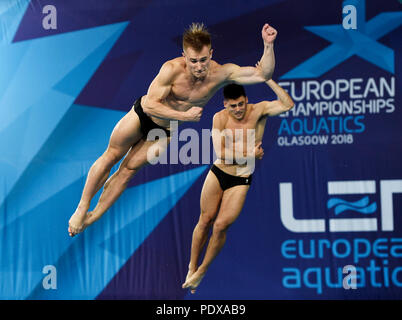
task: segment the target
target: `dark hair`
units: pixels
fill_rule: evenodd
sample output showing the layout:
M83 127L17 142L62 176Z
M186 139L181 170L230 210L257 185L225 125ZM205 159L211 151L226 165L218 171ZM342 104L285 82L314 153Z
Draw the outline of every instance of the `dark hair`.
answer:
M211 47L211 37L208 31L203 23L192 23L188 29L184 31L183 38L183 49L187 49L189 47L193 48L195 51L200 52L203 48L205 46Z
M223 90L224 99L227 100L232 99L236 99L242 96L246 97L246 95L244 87L242 85L234 84L228 84L230 85L226 85Z

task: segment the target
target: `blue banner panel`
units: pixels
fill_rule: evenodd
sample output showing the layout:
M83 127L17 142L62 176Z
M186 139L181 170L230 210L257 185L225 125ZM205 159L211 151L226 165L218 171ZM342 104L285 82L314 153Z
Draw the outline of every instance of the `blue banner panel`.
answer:
M69 1L3 0L0 5L0 206L0 299L12 300L25 299L138 299L335 300L402 299L402 27L402 6L399 0L370 1L268 0L213 0ZM208 270L195 294L182 288L188 269L193 231L200 214L200 194L214 157L210 133L213 115L224 107L221 89L207 102L200 122L185 122L173 135L164 160L141 169L129 183L127 189L99 221L72 239L67 232L68 221L78 205L89 169L106 149L114 127L148 89L164 62L182 55L182 32L193 22L204 22L212 36L212 59L221 64L232 63L242 66L255 66L264 51L261 29L266 22L279 31L274 46L276 64L273 78L292 98L295 104L291 110L267 119L263 140L264 158L257 163L242 213L228 230L226 243ZM278 98L265 83L245 86L250 104ZM91 202L91 211L100 197L101 189ZM119 168L119 163L112 168L111 175Z

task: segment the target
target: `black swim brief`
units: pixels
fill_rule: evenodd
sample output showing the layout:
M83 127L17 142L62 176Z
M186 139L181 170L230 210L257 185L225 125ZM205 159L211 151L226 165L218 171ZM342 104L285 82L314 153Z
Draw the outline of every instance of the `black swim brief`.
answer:
M252 175L251 175L247 177L240 177L231 175L226 173L213 164L210 170L215 174L223 191L238 185L251 185L252 177Z
M143 134L143 138L146 139L150 130L155 129L161 129L166 133L167 137L170 137L170 130L164 127L160 126L154 122L152 120L143 110L142 106L141 105L141 96L140 98L136 100L133 107L139 118L141 126L141 131Z

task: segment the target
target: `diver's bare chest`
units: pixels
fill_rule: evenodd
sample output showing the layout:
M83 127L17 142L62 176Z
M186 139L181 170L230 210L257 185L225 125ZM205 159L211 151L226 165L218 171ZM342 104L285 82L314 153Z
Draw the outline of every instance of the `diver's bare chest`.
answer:
M256 129L260 119L259 120L258 114L253 112L252 114L248 115L247 120L239 121L235 120L230 117L229 116L225 125L225 129L233 130L234 133L237 130L242 130L246 133L248 129L254 130Z
M202 104L207 102L212 96L216 92L215 87L217 86L210 82L202 83L196 83L194 84L183 81L179 81L174 83L172 87L171 94L172 98L178 101L188 102L194 104Z

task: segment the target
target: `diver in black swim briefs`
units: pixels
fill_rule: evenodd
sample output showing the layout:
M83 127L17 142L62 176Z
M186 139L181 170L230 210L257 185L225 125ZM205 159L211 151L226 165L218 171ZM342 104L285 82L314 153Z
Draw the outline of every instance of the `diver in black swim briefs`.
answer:
M190 289L194 293L212 262L215 258L226 241L226 233L231 224L237 219L243 207L251 182L255 159L262 159L264 153L261 145L267 117L274 116L291 109L295 105L287 92L271 79L265 82L276 94L280 100L270 101L264 101L254 104L248 103L244 87L232 83L224 88L224 109L214 114L212 135L213 143L217 159L206 177L201 194L201 213L193 234L188 274L182 287ZM208 233L212 227L212 231L202 263L198 265L199 256L207 242ZM255 140L250 144L249 140L244 139L249 130L253 131ZM232 133L237 130L241 130L238 135Z
M142 97L135 101L133 108L135 112L136 112L139 118L141 127L140 128L140 129L143 134L143 139L146 139L150 130L154 129L161 129L166 133L167 137L170 137L170 130L164 127L160 126L154 122L152 120L146 113L144 113L141 103L141 101Z
M261 35L263 42L263 53L258 66L241 67L233 63L220 64L212 59L212 53L211 36L203 23L194 23L183 33L182 42L182 51L180 56L166 61L148 87L147 94L136 102L135 106L121 118L112 131L106 150L93 164L88 173L81 196L77 206L68 223L68 231L70 236L75 236L104 215L120 196L128 185L129 181L146 165L152 162L152 152L147 152L153 149L163 152L170 141L168 129L171 120L176 120L180 122L192 121L196 122L200 120L203 108L219 89L230 83L245 84L249 85L263 82L271 79L274 70L275 62L274 49L273 44L278 32L266 23L262 28ZM146 138L152 128L164 130L169 136L153 140ZM102 192L97 203L92 211L88 211L95 194L103 188ZM111 169L122 159L119 169L109 177ZM137 81L141 81L140 75Z
M252 178L252 174L247 177L244 177L234 176L226 173L220 169L215 165L212 165L211 169L210 169L215 175L218 180L220 186L223 191L224 191L238 185L251 185Z

